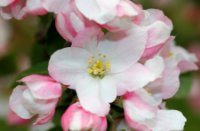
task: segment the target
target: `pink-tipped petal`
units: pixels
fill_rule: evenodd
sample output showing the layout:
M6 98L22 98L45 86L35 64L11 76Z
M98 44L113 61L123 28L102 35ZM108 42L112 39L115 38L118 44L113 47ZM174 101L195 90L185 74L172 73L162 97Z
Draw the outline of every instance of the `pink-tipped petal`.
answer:
M64 131L73 130L87 130L91 129L92 130L105 131L107 127L107 122L105 117L99 117L86 111L81 107L79 103L74 103L76 104L71 105L66 111L63 115L61 121L62 127Z
M35 75L32 75L25 77L19 81L21 81L24 82L28 87L30 90L33 96L38 99L55 99L60 97L62 93L62 90L61 85L54 80L50 77L49 76Z

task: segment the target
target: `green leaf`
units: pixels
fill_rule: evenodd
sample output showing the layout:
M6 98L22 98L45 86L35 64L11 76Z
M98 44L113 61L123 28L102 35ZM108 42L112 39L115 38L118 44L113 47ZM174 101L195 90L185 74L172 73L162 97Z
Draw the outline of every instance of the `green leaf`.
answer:
M16 77L16 81L12 84L12 88L14 87L19 83L15 82L21 79L26 76L34 74L47 75L48 75L48 69L47 71L48 63L49 62L42 62L44 63L40 63L34 66L33 66L27 70L26 70L22 72Z
M53 118L53 121L56 126L61 126L60 121L63 114L72 103L73 105L73 101L75 97L76 99L76 95L75 91L68 89L66 89L63 93L62 97L59 102L57 106L55 114Z
M17 68L16 63L16 54L14 53L10 54L9 54L5 56L2 58L0 58L0 66L1 64L0 76L5 76L3 75L11 74L15 72L16 72Z
M53 123L57 126L61 126L61 120L62 116L66 110L68 108L64 107L57 107L56 110L55 114L53 118Z
M34 64L40 63L44 61L48 61L49 59L49 55L47 51L47 48L45 47L46 46L39 43L35 43L32 49L30 56L31 59L31 63Z
M47 51L49 54L50 55L56 51L56 50L61 49L65 47L69 47L70 45L70 43L69 43L60 36L62 35L60 35L55 27L55 22L52 22L50 26L46 35L46 41Z
M0 131L13 131L11 130L16 131L28 131L27 126L28 125L10 125L4 120L0 119Z
M49 131L63 131L61 127L55 126L57 127L54 127L48 130Z
M180 86L179 90L175 96L175 98L183 98L187 96L190 91L192 84L192 80L193 78L192 73L184 73L186 74L182 74L180 77Z

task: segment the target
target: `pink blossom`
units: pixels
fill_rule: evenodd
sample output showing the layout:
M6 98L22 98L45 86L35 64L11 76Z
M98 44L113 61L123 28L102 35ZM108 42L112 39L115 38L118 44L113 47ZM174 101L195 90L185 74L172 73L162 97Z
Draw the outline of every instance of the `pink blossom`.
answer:
M109 0L111 1L103 0L89 0L86 2L90 4L86 4L85 1L77 0L75 0L76 5L78 9L84 16L90 20L94 21L104 28L106 28L111 31L117 31L127 29L131 26L132 21L136 22L134 23L139 23L141 19L143 16L143 14L141 6L136 4L129 0Z
M107 122L106 117L100 117L90 113L84 110L79 103L76 103L72 105L66 110L67 111L63 114L61 122L63 130L65 131L72 130L84 130L101 131L106 131L107 127Z
M52 119L52 118L54 114L56 105L60 96L61 96L62 92L62 90L61 85L51 78L47 76L35 75L30 75L20 80L20 82L22 82L26 85L20 85L16 87L13 91L12 95L10 97L9 105L11 110L15 113L20 117L24 119L30 119L34 117L35 116L37 116L35 123L33 123L37 125L45 123Z
M150 58L159 53L163 46L174 38L170 36L171 32L173 28L173 26L171 20L166 16L164 14L161 10L153 9L149 9L144 11L145 12L145 16L141 23L141 26L143 26L147 29L148 33L148 38L146 47L145 51L143 55L143 58L147 59Z
M175 65L176 63L181 72L187 72L189 71L198 70L198 67L196 63L198 62L198 60L196 56L194 55L196 54L191 53L182 47L178 46L175 45L175 42L171 42L171 44L169 41L168 45L167 43L163 49L162 53L163 57L172 59L174 62Z
M181 47L177 46L171 41L172 42L169 41L164 47L162 51L160 52L160 56L164 59L165 67L162 73L161 77L152 82L148 85L147 84L148 90L153 91L156 95L162 99L167 99L173 97L177 92L179 88L180 84L180 80L179 78L181 73L184 72L188 71L197 70L198 69L196 64L195 63L197 59L196 59L195 55L190 53Z
M57 30L62 37L66 40L72 42L76 41L80 39L79 37L83 35L81 34L84 34L84 38L86 38L88 33L90 34L102 36L101 28L94 22L89 20L82 15L77 8L75 4L75 0L41 0L42 2L43 7L50 12L52 12L56 14L56 26Z
M150 60L144 65L137 62L141 57L145 47L146 41L146 33L143 27L135 26L126 32L112 33L108 33L103 40L99 41L95 38L91 37L87 42L80 43L71 47L65 48L61 50L56 51L51 57L49 63L49 74L56 80L66 85L70 85L69 89L70 88L76 90L81 106L86 110L96 114L100 116L104 116L108 113L109 109L109 103L113 102L119 94L120 96L127 91L132 91L143 87L150 82L155 80L157 78L157 74L162 71L162 60L158 58L154 60Z
M199 68L200 66L200 43L194 43L189 47L189 51L194 54L196 55L197 59L197 64Z
M199 102L200 96L200 75L199 70L194 76L192 84L191 91L189 95L189 103L193 108L195 111L200 112L200 100ZM193 43L189 48L190 52L191 52L195 54L198 60L197 64L200 69L200 47L199 43Z
M0 15L5 19L11 19L13 17L17 19L21 19L28 15L28 14L37 15L42 15L48 12L43 8L41 3L40 0L4 0L0 2Z
M156 95L152 94L154 93L144 89L140 89L140 90L134 92L128 93L123 97L124 99L123 103L125 114L125 118L127 123L132 129L146 131L160 131L183 130L186 120L182 113L178 111L174 110L170 110L162 109L158 106L161 104L161 100L156 98Z

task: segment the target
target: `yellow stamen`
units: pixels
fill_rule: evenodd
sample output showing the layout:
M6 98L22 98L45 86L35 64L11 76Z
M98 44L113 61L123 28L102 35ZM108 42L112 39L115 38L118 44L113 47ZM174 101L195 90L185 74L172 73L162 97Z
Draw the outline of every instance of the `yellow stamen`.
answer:
M107 55L103 55L99 53L98 55L98 59L96 59L93 57L91 57L88 61L88 67L87 72L94 77L103 78L108 71L110 71L111 66L110 62L105 60L106 56Z
M174 54L171 52L169 52L168 55L169 59L171 56L172 58Z

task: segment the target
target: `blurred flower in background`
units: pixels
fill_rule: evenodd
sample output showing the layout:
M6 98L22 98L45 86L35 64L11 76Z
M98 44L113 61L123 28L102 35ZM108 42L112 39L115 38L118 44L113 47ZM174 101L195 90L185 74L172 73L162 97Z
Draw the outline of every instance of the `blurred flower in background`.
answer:
M8 45L12 34L11 27L10 28L11 25L7 22L1 18L0 19L0 57L1 57L6 53L8 49Z

